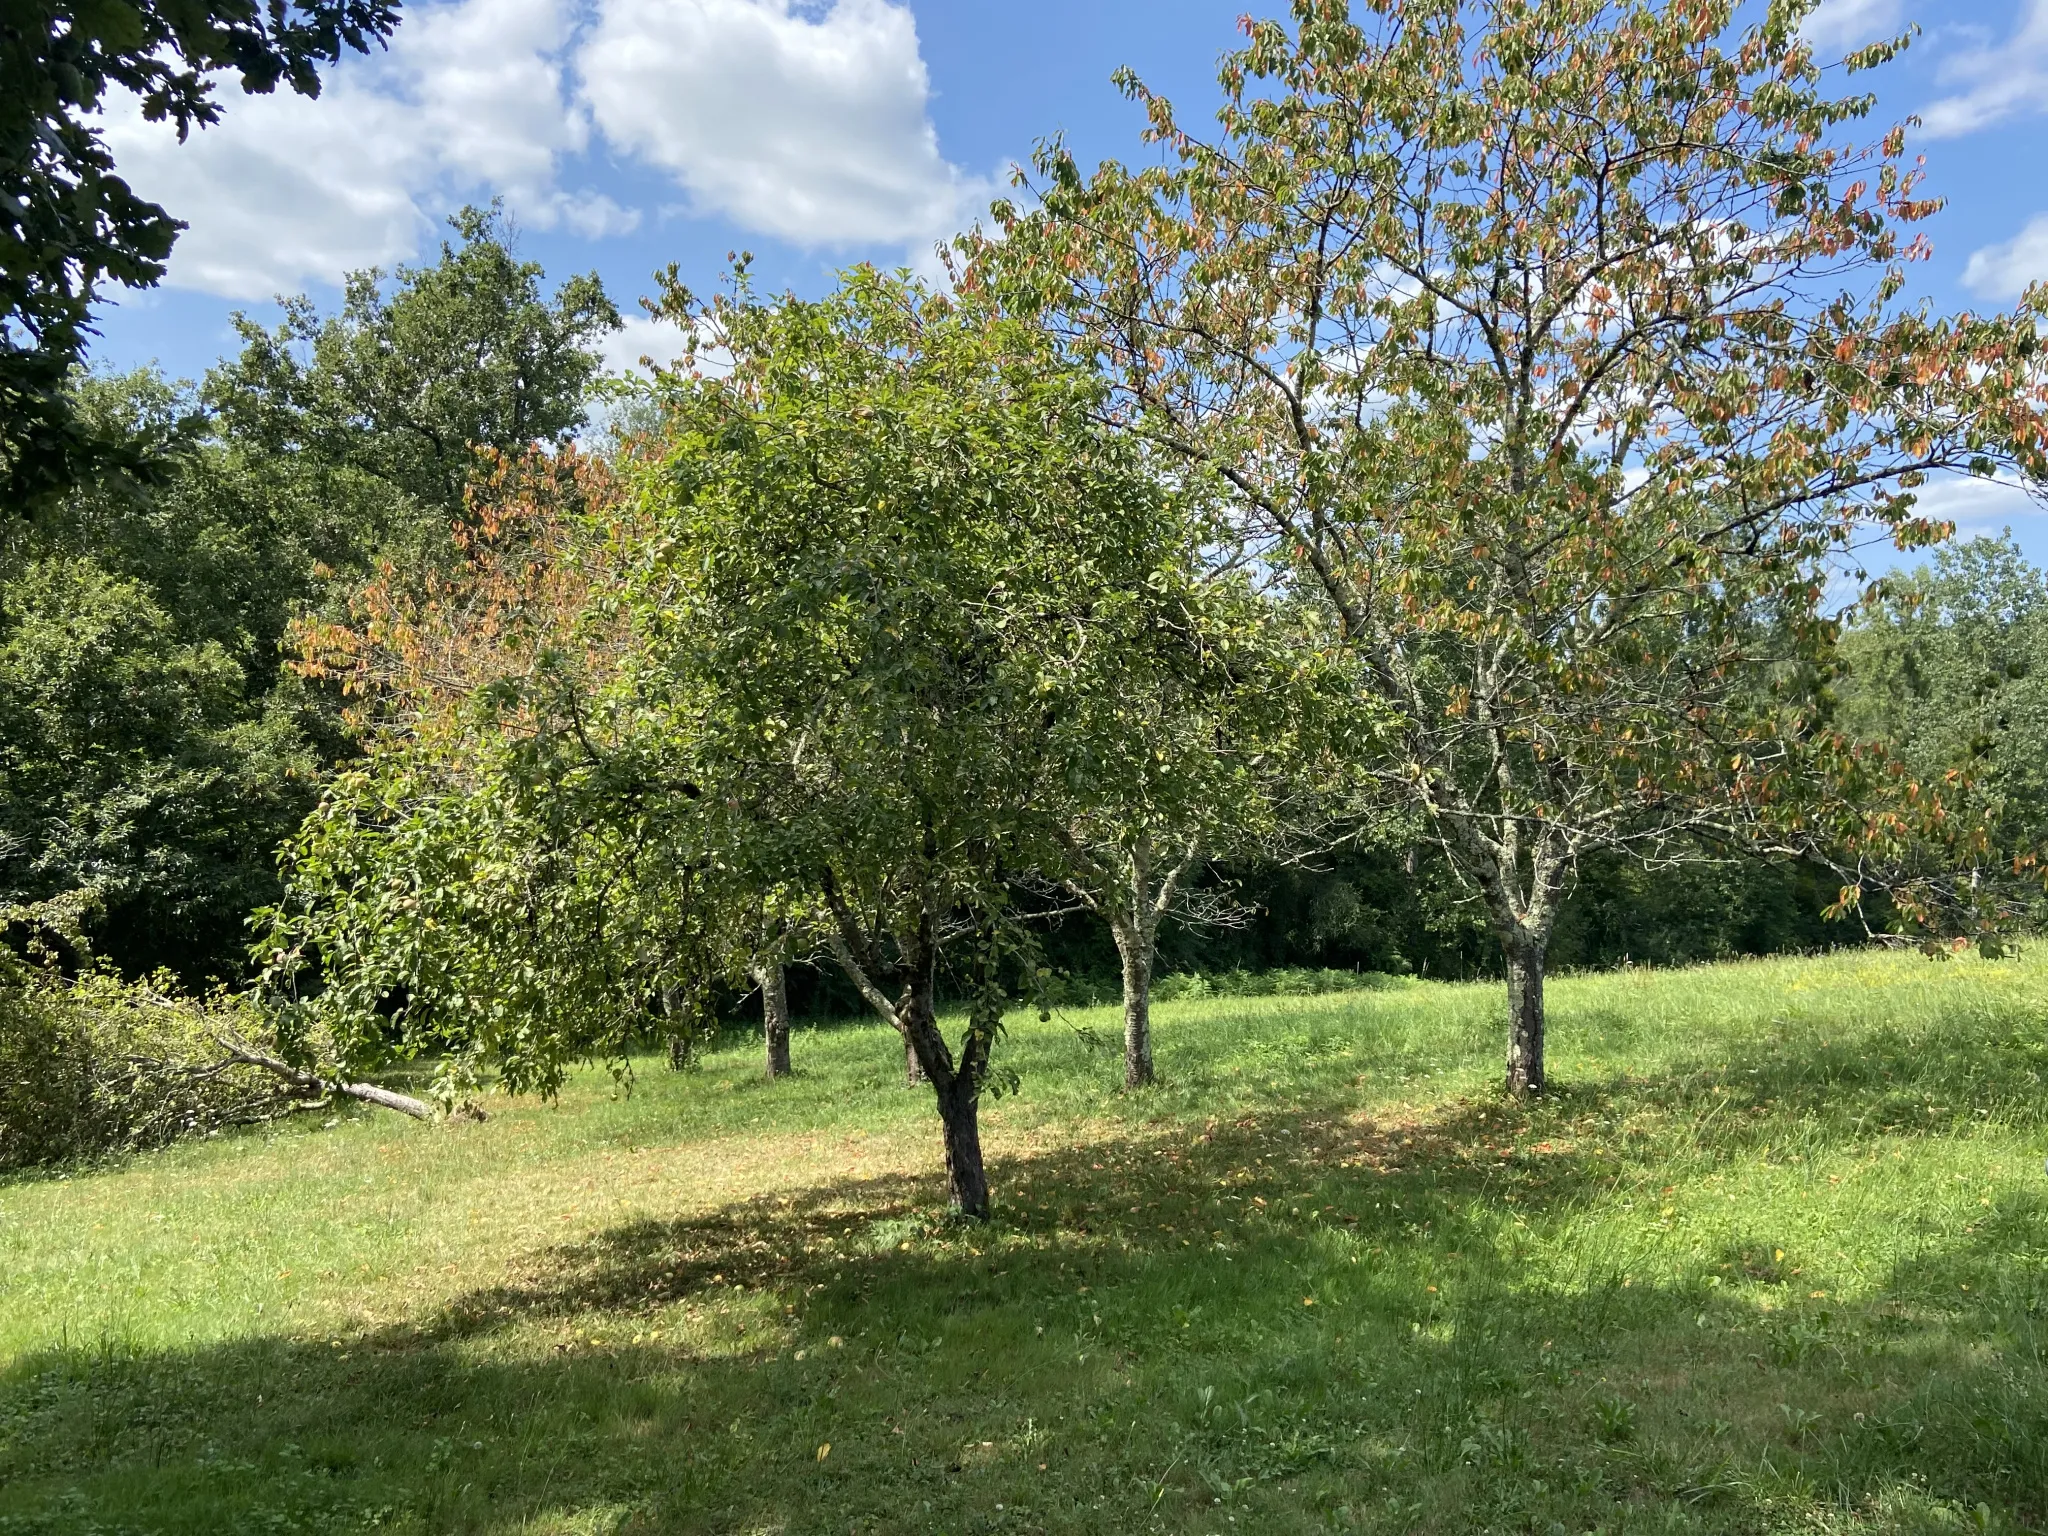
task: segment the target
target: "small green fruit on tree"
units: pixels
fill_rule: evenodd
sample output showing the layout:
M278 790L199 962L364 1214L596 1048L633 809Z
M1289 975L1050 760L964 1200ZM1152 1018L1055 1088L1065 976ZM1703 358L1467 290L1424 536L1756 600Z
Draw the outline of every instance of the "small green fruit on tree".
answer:
M1068 871L1076 806L1125 763L1144 729L1131 696L1141 652L1209 624L1192 571L1202 525L1156 478L1136 444L1098 429L1099 381L1058 365L1039 329L900 279L860 270L828 301L757 303L744 291L705 306L673 293L669 312L731 364L719 377L669 380L665 450L642 476L651 552L629 600L640 621L635 696L700 795L706 853L744 888L781 892L796 930L816 935L877 1014L895 1028L938 1101L954 1208L977 1217L989 1209L976 1105L1005 1078L992 1062L1002 1011L991 985L999 956L1026 946L1013 899L1019 880ZM949 951L974 1002L956 1050L939 1026L934 1003Z
M656 390L661 424L612 487L553 468L586 513L484 517L505 552L473 547L471 575L421 604L398 593L368 638L328 637L347 677L381 703L382 728L361 771L342 776L292 852L292 896L275 921L271 960L280 977L319 964L325 988L308 1001L333 1039L439 1055L455 1087L488 1071L514 1086L552 1090L570 1059L621 1053L655 1001L757 964L764 932L829 954L894 1031L937 1100L954 1209L979 1218L991 1203L979 1138L979 1101L1010 1080L993 1059L1002 1024L1001 968L1029 946L1015 893L1065 876L1074 811L1129 753L1128 649L1180 631L1220 584L1193 581L1201 529L1136 444L1099 428L1100 380L1060 365L1039 328L865 269L823 302L760 302L742 285L709 305L674 290L666 307L723 366L671 372ZM971 1001L963 1034L949 1040L936 1011L945 965Z

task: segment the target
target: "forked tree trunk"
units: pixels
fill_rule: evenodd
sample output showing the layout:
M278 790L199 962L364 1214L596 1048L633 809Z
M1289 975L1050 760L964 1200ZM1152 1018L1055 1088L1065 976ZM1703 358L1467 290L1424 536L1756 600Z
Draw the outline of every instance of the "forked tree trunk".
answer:
M772 1080L790 1075L792 1071L790 1056L790 1022L784 965L778 959L756 967L752 973L761 993L767 1076Z
M1545 1033L1544 968L1547 945L1525 942L1504 944L1507 973L1509 1028L1505 1086L1508 1094L1518 1098L1539 1095L1545 1090Z
M1115 937L1121 960L1124 1031L1125 1088L1133 1090L1154 1084L1155 1078L1149 1012L1150 988L1155 946L1151 935L1119 923L1115 927Z
M1106 864L1086 853L1077 839L1069 842L1082 866L1092 872L1096 887L1071 882L1069 888L1107 919L1120 957L1125 1034L1125 1088L1132 1091L1156 1083L1150 1020L1150 997L1160 924L1197 859L1200 844L1189 842L1155 883L1157 850L1149 834L1140 834L1122 848L1120 868L1114 860Z
M931 1085L942 1124L942 1139L949 1186L949 1206L956 1215L979 1220L988 1218L990 1210L988 1183L979 1134L979 1084L965 1060L956 1065L937 1025L930 975L908 989L899 1015L909 1060L919 1064L919 1080Z
M898 944L905 962L896 972L902 987L892 999L856 958L858 930L844 915L833 947L840 964L870 1006L898 1031L904 1043L907 1081L930 1083L941 1120L951 1210L964 1217L983 1221L991 1214L987 1177L980 1141L978 1117L980 1085L986 1074L988 1038L972 1028L957 1065L935 1018L936 951L929 919L921 925L914 939Z

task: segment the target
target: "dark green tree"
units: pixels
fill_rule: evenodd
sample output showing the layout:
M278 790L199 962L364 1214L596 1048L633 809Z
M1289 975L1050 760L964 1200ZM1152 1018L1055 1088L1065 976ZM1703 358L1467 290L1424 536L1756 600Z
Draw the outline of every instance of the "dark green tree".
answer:
M1843 715L1858 732L1886 741L1919 781L1936 783L1956 774L1973 780L1989 808L1992 852L1985 871L2048 855L2048 576L2025 560L2009 537L1976 539L1937 551L1932 562L1895 581L1843 640L1848 672L1839 689ZM2041 893L2037 885L2011 887L2009 899L2035 906Z
M246 92L269 93L282 81L307 97L319 94L318 66L381 42L398 24L396 0L12 0L0 10L0 503L13 510L41 502L95 468L140 468L152 445L98 438L72 409L65 382L87 344L92 306L103 282L146 288L161 278L181 224L168 211L137 196L119 175L94 120L111 86L133 92L149 120L172 122L181 138L221 115L212 76L231 71Z
M286 700L249 693L245 671L220 641L186 638L143 581L111 572L89 556L54 555L24 562L0 582L0 900L24 904L81 892L91 909L87 931L111 938L126 969L174 966L195 981L228 970L245 942L242 919L274 890L272 848L310 804L320 765Z
M535 445L558 448L586 425L588 388L601 369L597 343L622 321L596 274L571 277L548 298L539 264L517 258L499 209L465 208L449 221L456 235L433 265L400 268L390 277L372 268L348 276L342 310L323 319L304 296L288 302L284 321L269 331L238 317L244 351L209 377L206 395L226 434L244 447L324 479L367 479L388 499L384 536L419 552L446 547L446 532L463 514L465 490L476 471L479 452L515 455Z
M731 361L728 373L668 380L661 437L630 471L633 496L597 510L618 535L603 592L547 601L521 566L382 625L400 672L370 761L342 778L293 849L291 892L274 941L280 980L318 955L327 985L311 1006L327 1035L365 1050L439 1048L457 1066L549 1088L568 1059L617 1052L651 1000L739 973L759 956L763 920L785 923L793 946L828 953L865 1003L895 1031L936 1101L955 1209L978 1218L990 1209L977 1108L1007 1080L995 1058L1004 1007L997 979L1030 946L1014 900L1020 880L1057 884L1067 852L1056 832L1084 778L1124 767L1130 643L1186 624L1188 529L1138 449L1095 428L1096 381L1058 366L1037 329L866 270L823 302L671 299L672 313ZM949 1031L937 1009L946 977L972 1000L964 1029ZM494 503L486 527L514 527Z
M171 444L153 475L98 474L8 531L0 552L0 705L10 722L0 764L7 838L0 848L0 901L31 902L78 890L93 898L86 930L102 957L132 973L166 964L193 982L239 974L246 959L246 914L277 897L274 852L314 803L328 768L355 750L333 690L309 683L284 664L295 624L342 613L381 561L403 581L453 560L467 477L493 466L470 445L512 454L536 442L553 454L583 420L585 387L600 361L582 342L616 318L595 279L574 279L554 303L541 296L539 269L514 258L489 212L458 219L465 239L436 265L403 271L387 295L362 273L342 317L311 325L306 354L265 332L196 390L147 373L74 379L67 409L96 440Z

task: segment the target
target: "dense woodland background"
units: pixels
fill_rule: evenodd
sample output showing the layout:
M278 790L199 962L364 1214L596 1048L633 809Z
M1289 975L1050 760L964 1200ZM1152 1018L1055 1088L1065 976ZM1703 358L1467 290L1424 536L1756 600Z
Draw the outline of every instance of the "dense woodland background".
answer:
M2042 1529L2048 1480L2040 1143L2048 1068L2039 931L2048 911L2048 580L2005 539L1955 540L1916 494L1945 473L2048 486L2048 282L2005 313L1938 315L1907 297L1929 198L1901 128L1858 140L1875 97L1829 93L1910 41L1815 58L1816 0L1299 0L1222 59L1213 142L1127 73L1154 154L1082 168L1058 137L943 255L946 283L856 265L819 299L757 291L743 256L708 298L663 275L652 311L691 344L650 378L602 372L621 315L596 278L542 273L496 207L464 209L428 265L353 275L334 314L298 298L195 382L82 366L102 286L153 284L182 225L122 182L96 124L115 85L185 132L219 116L214 82L318 95L319 67L391 36L393 0L13 0L0 23L0 1231L0 1529L942 1529L1174 1530ZM1546 968L1558 983L1558 1077L1546 1069ZM935 1108L948 1212L931 1210Z
M155 480L107 471L34 519L10 520L0 543L0 904L72 903L93 959L135 978L163 969L188 988L241 984L251 975L249 915L278 897L277 850L318 799L324 778L355 751L337 691L294 670L295 624L346 615L351 594L380 569L420 582L455 558L467 487L493 453L582 440L605 453L631 432L632 402L601 389L596 343L619 315L594 276L550 286L490 210L465 211L433 265L354 277L338 314L296 300L274 332L242 322L243 348L194 384L151 372L77 375L77 409L100 432L169 456L170 472ZM2038 845L2048 828L2048 582L2006 542L1982 539L1943 549L1860 614L1845 639L1832 695L1846 724L1892 744L1920 774L1967 766L1998 796L2013 845ZM1311 859L1213 866L1203 878L1232 892L1244 915L1229 926L1170 924L1161 937L1162 973L1304 967L1472 978L1499 970L1484 914L1424 844L1370 831ZM1656 867L1598 854L1582 868L1555 939L1554 962L1568 968L1677 963L1862 943L1884 909L1830 921L1837 885L1822 869L1702 849L1705 859ZM1063 997L1114 996L1116 956L1101 923L1072 914L1047 925L1045 950ZM826 968L796 966L790 976L793 1007L811 1015L855 1011L856 996Z

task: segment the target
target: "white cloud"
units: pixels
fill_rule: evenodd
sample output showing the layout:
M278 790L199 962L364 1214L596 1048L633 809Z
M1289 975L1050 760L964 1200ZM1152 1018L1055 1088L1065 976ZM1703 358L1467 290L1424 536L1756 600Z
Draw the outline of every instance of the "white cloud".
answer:
M1925 133L1934 138L1965 136L2014 114L2039 112L2048 106L2048 0L2028 0L2025 15L2013 37L2001 43L1980 45L1956 54L1939 71L1943 84L1960 88L1921 110Z
M1917 492L1916 515L1954 522L1958 538L1997 533L2009 527L2023 528L2048 518L2048 508L2014 475L2005 471L1989 479L1956 474L1933 477Z
M565 168L602 142L668 176L687 192L691 213L722 215L749 231L810 248L895 247L928 276L942 276L931 247L958 230L995 191L997 178L971 177L942 157L928 111L930 87L911 13L899 0L425 0L409 5L388 53L347 61L329 74L322 97L246 96L223 81L223 121L180 144L165 125L144 122L132 96L110 102L103 127L117 160L137 190L190 223L173 255L168 284L248 300L414 256L432 236L440 210L459 200L501 196L522 223L598 238L631 231L641 216L592 188L565 184Z
M174 251L167 283L237 299L261 298L313 278L333 278L352 268L387 263L415 251L428 222L414 201L414 192L433 172L403 105L339 78L314 102L290 93L231 103L221 122L180 144L167 126L145 123L132 97L110 101L104 130L117 163L138 193L161 204L190 224Z
M1971 255L1963 276L1964 285L1973 292L1994 299L2015 298L2034 282L2048 280L2048 213L2034 217L2018 235L2006 242L1981 248Z
M631 229L638 216L598 193L557 187L560 161L586 148L588 119L566 99L560 56L571 41L569 0L459 0L409 8L387 57L351 61L330 74L320 99L310 101L287 90L250 98L225 85L223 120L180 144L166 125L145 123L131 97L111 102L104 129L118 162L136 189L191 224L174 252L168 283L234 298L254 298L414 255L433 223L423 209L466 196L502 195L523 222L544 228L562 224L592 238Z
M599 346L607 373L632 375L643 372L642 357L650 358L657 365L670 365L687 351L690 334L672 320L641 314L625 316L622 330L607 334Z
M887 0L832 0L823 10L786 0L603 0L599 19L577 56L581 100L610 142L671 174L689 192L696 212L721 214L747 229L811 247L898 243L916 249L953 233L974 201L987 197L991 185L968 177L943 158L927 110L930 89L910 10Z
M1801 27L1801 34L1818 51L1846 52L1881 38L1896 35L1902 25L1902 0L1824 0Z
M394 38L393 55L417 104L418 128L433 141L436 157L454 174L528 196L552 188L557 154L582 150L587 140L587 123L564 107L561 66L552 55L569 41L568 19L558 0L470 0L460 4L411 11Z

